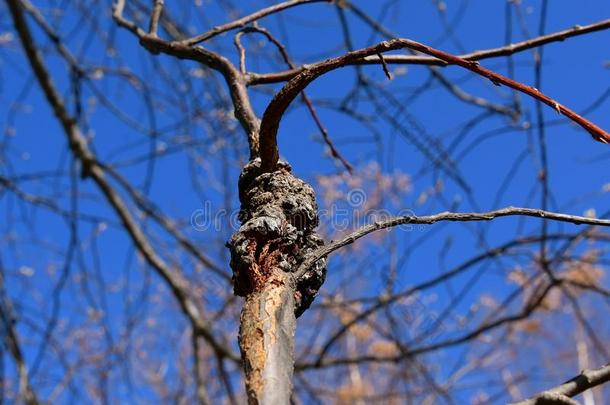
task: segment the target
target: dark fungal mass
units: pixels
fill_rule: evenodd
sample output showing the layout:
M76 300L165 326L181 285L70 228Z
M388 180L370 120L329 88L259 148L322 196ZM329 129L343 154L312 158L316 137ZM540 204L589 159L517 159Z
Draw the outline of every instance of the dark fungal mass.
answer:
M323 245L323 239L314 231L319 222L314 190L311 186L291 173L291 167L285 162L278 162L275 171L261 174L260 160L256 159L247 164L242 171L239 181L241 208L239 215L241 227L232 237L228 244L231 254L231 267L233 271L234 291L236 295L245 296L262 288L273 271L295 272L307 254ZM295 312L298 317L309 307L324 281L326 272L325 259L320 259L297 283L295 293L296 307Z

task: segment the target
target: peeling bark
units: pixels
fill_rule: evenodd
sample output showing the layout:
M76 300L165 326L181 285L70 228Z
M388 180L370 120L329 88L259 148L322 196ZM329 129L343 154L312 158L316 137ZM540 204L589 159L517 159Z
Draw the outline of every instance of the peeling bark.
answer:
M290 404L294 363L294 336L296 327L294 287L290 276L282 272L277 272L269 277L268 283L260 290L247 295L241 315L239 341L246 377L246 387L249 404Z
M240 215L241 227L232 237L228 245L230 250L235 294L246 298L241 316L239 341L243 360L249 404L287 404L290 400L294 362L294 336L297 318L310 306L325 278L325 259L318 260L297 280L294 274L307 256L323 245L322 238L314 231L319 222L314 190L306 183L292 174L290 166L284 162L279 162L275 171L262 173L260 159L255 159L245 166L240 177L239 184L241 207Z

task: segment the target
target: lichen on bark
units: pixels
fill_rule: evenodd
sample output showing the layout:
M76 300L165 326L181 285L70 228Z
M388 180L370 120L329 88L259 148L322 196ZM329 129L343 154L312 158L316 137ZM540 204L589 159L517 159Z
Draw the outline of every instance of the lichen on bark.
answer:
M231 266L233 271L234 291L236 295L244 296L261 290L276 269L288 274L295 272L307 254L323 245L323 240L315 231L319 221L314 190L310 185L293 175L289 163L279 161L274 171L262 173L260 159L255 159L245 166L240 176L239 185L241 208L239 216L242 226L232 237L228 244L231 254ZM324 280L326 271L324 258L310 268L295 284L295 313L298 317L310 306Z

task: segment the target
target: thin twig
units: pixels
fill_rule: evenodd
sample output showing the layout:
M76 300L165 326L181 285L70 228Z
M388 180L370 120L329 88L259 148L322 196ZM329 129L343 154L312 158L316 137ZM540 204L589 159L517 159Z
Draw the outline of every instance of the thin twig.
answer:
M571 398L589 389L610 381L610 363L604 366L593 370L585 370L575 377L560 385L545 391L529 399L512 404L513 405L522 405L557 404L570 404L575 402L569 402L565 400Z
M239 69L242 74L242 75L246 73L246 64L245 60L246 56L246 51L244 47L241 42L241 38L246 31L242 30L235 35L234 39L234 43L238 51L239 57Z
M389 70L388 64L387 63L384 57L381 53L378 53L377 56L381 62L384 73L388 79L388 80L392 80L392 76Z
M17 401L21 400L28 405L37 405L39 402L31 384L27 367L17 333L13 316L12 304L7 296L4 285L3 269L0 267L0 345L7 347L10 354L14 361L18 377L18 396Z
M163 10L164 4L164 0L155 0L153 8L151 15L149 26L149 35L157 36L158 26L160 17Z
M432 224L443 221L459 222L478 221L488 221L499 217L512 216L525 216L534 217L581 225L581 224L605 226L610 226L610 219L599 219L553 212L530 208L512 207L508 207L497 210L477 213L463 213L445 212L428 216L422 216L410 215L397 217L382 221L377 221L372 224L367 225L346 236L340 240L326 245L316 250L310 254L295 273L295 277L299 278L317 261L342 247L352 244L357 240L373 232L401 225Z
M197 36L181 41L185 45L194 45L205 41L225 32L242 27L248 24L267 16L284 10L290 8L304 4L322 2L329 2L333 0L289 0L257 11L247 16L235 20L221 26L217 26L206 32Z
M309 369L343 366L354 364L362 364L366 362L385 363L394 363L404 359L413 357L445 348L461 345L489 331L499 327L521 321L528 318L540 307L544 300L554 288L561 284L564 281L559 279L553 282L541 287L537 294L533 294L519 312L501 317L489 322L485 322L475 329L458 336L453 337L424 346L410 348L397 354L383 355L375 353L368 354L347 358L318 359L311 362L297 364L296 368L301 371Z
M149 34L143 30L135 23L124 17L123 13L125 5L125 0L117 0L114 4L113 17L119 26L124 27L136 35L143 47L153 54L164 53L178 58L196 61L221 73L227 83L234 107L235 116L248 135L251 159L258 157L258 137L260 122L253 109L247 91L244 77L227 58L200 46L191 46L179 41L168 41Z
M567 39L594 32L605 30L610 28L610 19L606 19L592 24L582 26L578 25L564 30L500 47L477 51L465 54L459 55L460 58L471 61L512 55L516 53L551 43L563 41ZM272 83L287 81L291 79L303 71L306 68L302 66L286 71L260 74L252 72L248 73L248 84L252 85ZM447 66L451 64L435 57L415 55L386 55L383 60L388 64L432 65L441 66ZM348 65L362 65L379 64L381 62L377 56L368 56L361 59L350 61Z

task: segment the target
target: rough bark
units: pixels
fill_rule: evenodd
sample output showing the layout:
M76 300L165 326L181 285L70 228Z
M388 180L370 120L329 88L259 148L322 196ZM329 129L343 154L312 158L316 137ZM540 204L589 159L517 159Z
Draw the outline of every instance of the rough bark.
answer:
M314 190L306 183L292 174L290 166L284 162L279 162L274 172L262 173L260 159L256 159L245 166L240 177L239 184L241 207L240 216L241 226L228 243L230 249L235 294L246 298L241 316L239 341L243 360L249 404L288 404L291 396L294 359L294 336L297 318L310 306L325 278L325 259L317 260L304 275L297 280L294 274L307 255L323 245L322 238L314 231L319 222Z
M314 191L311 186L292 174L290 166L285 162L279 162L274 172L261 174L260 159L256 159L245 166L240 177L239 184L241 207L239 216L242 226L233 236L228 245L231 251L231 266L233 270L234 291L236 295L247 297L251 293L262 290L276 270L289 274L294 273L307 256L323 245L322 239L315 231L319 221ZM298 280L295 286L295 311L297 318L307 309L315 297L325 278L325 258L320 258Z

